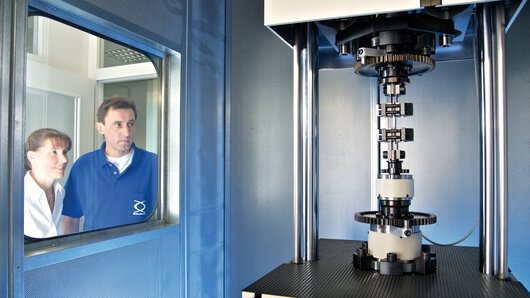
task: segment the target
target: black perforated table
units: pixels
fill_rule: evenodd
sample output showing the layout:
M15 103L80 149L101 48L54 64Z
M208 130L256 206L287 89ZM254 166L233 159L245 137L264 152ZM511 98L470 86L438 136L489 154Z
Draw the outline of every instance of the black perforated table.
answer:
M283 297L434 297L530 297L529 292L519 281L501 281L492 276L482 274L479 270L479 249L475 247L448 247L434 246L433 250L437 255L438 272L427 275L417 275L385 276L372 271L365 271L354 268L352 264L352 252L361 245L362 241L319 239L319 260L302 264L284 263L243 290L242 296L255 298L276 296Z

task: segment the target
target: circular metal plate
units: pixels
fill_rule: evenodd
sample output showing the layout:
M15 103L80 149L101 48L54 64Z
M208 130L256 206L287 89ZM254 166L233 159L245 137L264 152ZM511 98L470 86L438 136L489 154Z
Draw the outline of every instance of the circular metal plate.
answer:
M366 57L363 65L360 61L356 61L354 68L356 73L359 74L372 77L379 77L379 69L384 66L391 64L405 66L409 68L408 75L419 75L430 71L435 68L435 63L433 59L428 56L412 54L389 54L387 55Z
M389 225L397 227L404 227L406 222L408 222L408 226L415 226L432 224L436 223L437 218L436 215L424 213L416 212L410 212L411 217L407 219L408 218L386 218L382 217L378 211L366 211L364 212L360 212L355 214L355 220L359 222L371 224L382 225Z

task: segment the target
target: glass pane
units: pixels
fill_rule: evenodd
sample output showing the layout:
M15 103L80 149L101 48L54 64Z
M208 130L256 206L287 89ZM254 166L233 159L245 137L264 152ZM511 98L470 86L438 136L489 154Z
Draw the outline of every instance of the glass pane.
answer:
M28 18L26 42L27 52L33 54L38 55L38 17L33 16L29 16Z
M103 98L108 98L118 96L130 98L134 98L138 113L138 117L136 121L135 140L135 144L140 147L152 152L158 153L158 140L159 136L158 113L158 100L159 96L158 87L158 79L146 79L148 80L127 81L115 83L104 83L103 88Z
M77 125L76 119L77 109L77 98L53 92L45 91L33 88L27 88L26 93L26 102L25 125L26 128L25 139L27 139L30 133L41 128L53 128L66 133L72 139L72 147L68 157L74 160L77 158L77 133L76 129ZM72 164L70 162L66 168L65 173L63 178L57 180L62 185L64 185Z
M136 51L96 37L79 30L46 18L38 20L36 16L34 23L44 24L41 28L33 27L35 36L43 36L45 48L39 60L28 54L26 81L27 87L25 133L29 145L26 150L27 172L24 181L24 211L25 235L34 238L49 238L71 233L92 231L153 220L159 199L158 190L159 181L158 158L160 143L160 113L161 87L154 67L146 56ZM108 70L98 68L98 61L103 61ZM93 44L94 39L98 45L103 45L103 53ZM133 64L144 63L145 67L128 67Z

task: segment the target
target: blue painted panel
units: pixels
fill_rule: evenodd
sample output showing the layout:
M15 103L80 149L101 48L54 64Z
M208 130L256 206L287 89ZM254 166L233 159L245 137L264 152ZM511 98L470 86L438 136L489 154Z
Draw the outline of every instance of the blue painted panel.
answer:
M185 34L185 0L162 0L154 1L132 0L124 1L102 0L86 0L82 1L74 0L65 0L65 2L86 12L97 16L108 22L118 24L125 29L179 52L183 52L185 44L184 40ZM47 0L31 0L34 2L54 2ZM55 7L62 4L54 3Z
M187 42L190 49L185 58L188 68L186 75L187 84L185 148L185 175L184 194L182 204L182 214L184 249L184 270L186 271L185 292L186 297L223 297L225 290L225 234L224 230L225 222L224 210L225 202L224 168L225 140L224 122L225 116L225 1L189 1L189 38Z
M177 297L179 292L179 235L177 231L173 236L148 241L112 250L30 270L24 273L25 287L25 297L32 297L154 297Z

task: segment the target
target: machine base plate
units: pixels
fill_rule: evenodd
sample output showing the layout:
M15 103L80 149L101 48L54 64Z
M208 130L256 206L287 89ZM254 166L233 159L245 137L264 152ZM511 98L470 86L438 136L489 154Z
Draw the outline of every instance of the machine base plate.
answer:
M357 248L362 245L362 241L321 239L318 243L319 247L319 260L302 264L285 263L275 269L247 287L243 291L243 297L261 297L265 295L274 295L282 297L530 297L528 290L518 281L501 281L493 276L485 275L479 272L479 247L446 247L434 246L433 251L437 253L438 264L437 273L423 275L383 275L373 271L367 271L354 268L352 264L352 252Z

